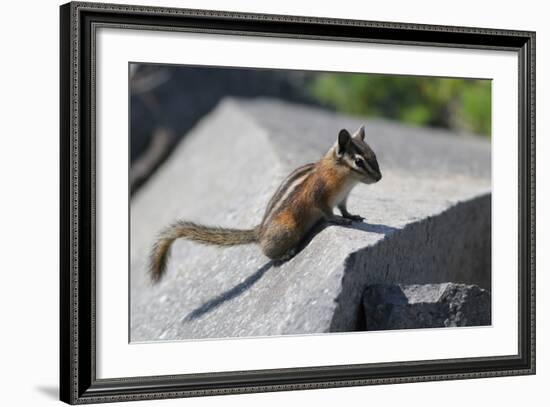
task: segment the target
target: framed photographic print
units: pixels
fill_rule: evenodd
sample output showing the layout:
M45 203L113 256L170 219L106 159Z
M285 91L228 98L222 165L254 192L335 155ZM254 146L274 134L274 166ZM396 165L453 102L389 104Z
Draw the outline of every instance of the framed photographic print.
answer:
M535 33L518 31L87 3L61 5L61 310L61 400L73 404L516 375L535 374Z

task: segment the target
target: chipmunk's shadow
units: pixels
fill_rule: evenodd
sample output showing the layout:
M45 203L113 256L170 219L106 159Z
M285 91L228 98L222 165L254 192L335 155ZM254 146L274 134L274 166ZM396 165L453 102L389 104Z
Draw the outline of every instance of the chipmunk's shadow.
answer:
M384 235L388 235L400 229L382 224L378 224L363 222L354 222L348 226L343 226L341 227L352 229L359 230L372 233Z
M230 289L209 300L185 316L182 320L183 323L197 319L219 307L226 302L231 300L241 295L255 284L272 268L277 268L290 261L306 248L313 239L318 234L326 228L335 226L322 221L316 224L304 238L297 247L293 255L283 260L271 260L266 263L244 280ZM337 226L373 233L386 235L398 230L395 228L380 224L371 224L364 222L353 222L352 224L344 226Z
M181 321L185 323L196 319L212 311L220 306L224 303L243 294L247 290L254 285L257 281L261 279L266 272L272 267L273 267L275 262L273 260L266 263L255 272L240 283L228 290L209 300L191 312Z
M400 229L381 224L368 223L363 221L355 221L348 225L336 225L328 223L324 221L321 221L316 224L304 238L297 247L294 255L285 261L283 263L294 257L307 247L314 238L317 235L325 229L329 227L339 227L347 229L352 229L371 233L380 234L386 236Z

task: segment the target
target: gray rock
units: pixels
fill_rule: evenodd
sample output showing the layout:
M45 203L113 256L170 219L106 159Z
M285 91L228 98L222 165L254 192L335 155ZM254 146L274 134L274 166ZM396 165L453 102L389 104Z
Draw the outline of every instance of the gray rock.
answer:
M363 297L366 330L380 330L472 326L482 326L491 324L491 299L490 292L475 285L445 283L443 284L406 285L397 285L377 284L368 286L365 290Z
M451 281L490 288L491 250L490 143L483 139L457 136L445 131L406 127L395 123L345 116L322 110L265 99L250 101L227 99L199 122L144 187L131 200L130 283L130 336L132 341L170 340L316 333L362 329L362 295L367 284L421 284ZM179 218L211 225L248 228L259 223L269 198L283 178L295 167L318 159L333 143L340 128L354 129L366 123L368 142L377 153L384 178L374 186L360 185L354 189L348 202L349 211L367 217L364 223L357 222L348 227L329 226L319 231L296 257L277 268L253 245L227 248L209 247L182 240L174 242L165 278L157 285L151 286L146 273L147 255L159 230Z

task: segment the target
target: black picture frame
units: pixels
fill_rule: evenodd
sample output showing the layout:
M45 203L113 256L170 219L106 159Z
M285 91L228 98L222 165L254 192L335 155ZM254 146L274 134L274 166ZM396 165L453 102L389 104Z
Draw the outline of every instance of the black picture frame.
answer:
M120 5L73 2L60 6L60 147L61 151L60 180L61 186L60 207L60 397L62 401L73 404L305 389L531 374L535 374L535 32L320 18ZM437 46L492 50L513 50L519 55L519 166L518 170L519 232L518 236L519 258L519 351L516 355L423 361L294 368L284 369L105 379L96 379L95 306L95 220L95 56L94 41L95 29L101 25L136 30L167 30L341 41L356 41L425 46Z

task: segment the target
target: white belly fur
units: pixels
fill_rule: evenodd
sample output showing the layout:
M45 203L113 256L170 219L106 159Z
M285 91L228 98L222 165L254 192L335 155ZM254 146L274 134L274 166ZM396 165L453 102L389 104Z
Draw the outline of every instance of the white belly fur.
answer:
M353 188L357 183L357 181L353 179L349 179L341 188L332 198L329 202L330 207L333 208L340 204L341 203L346 199Z

